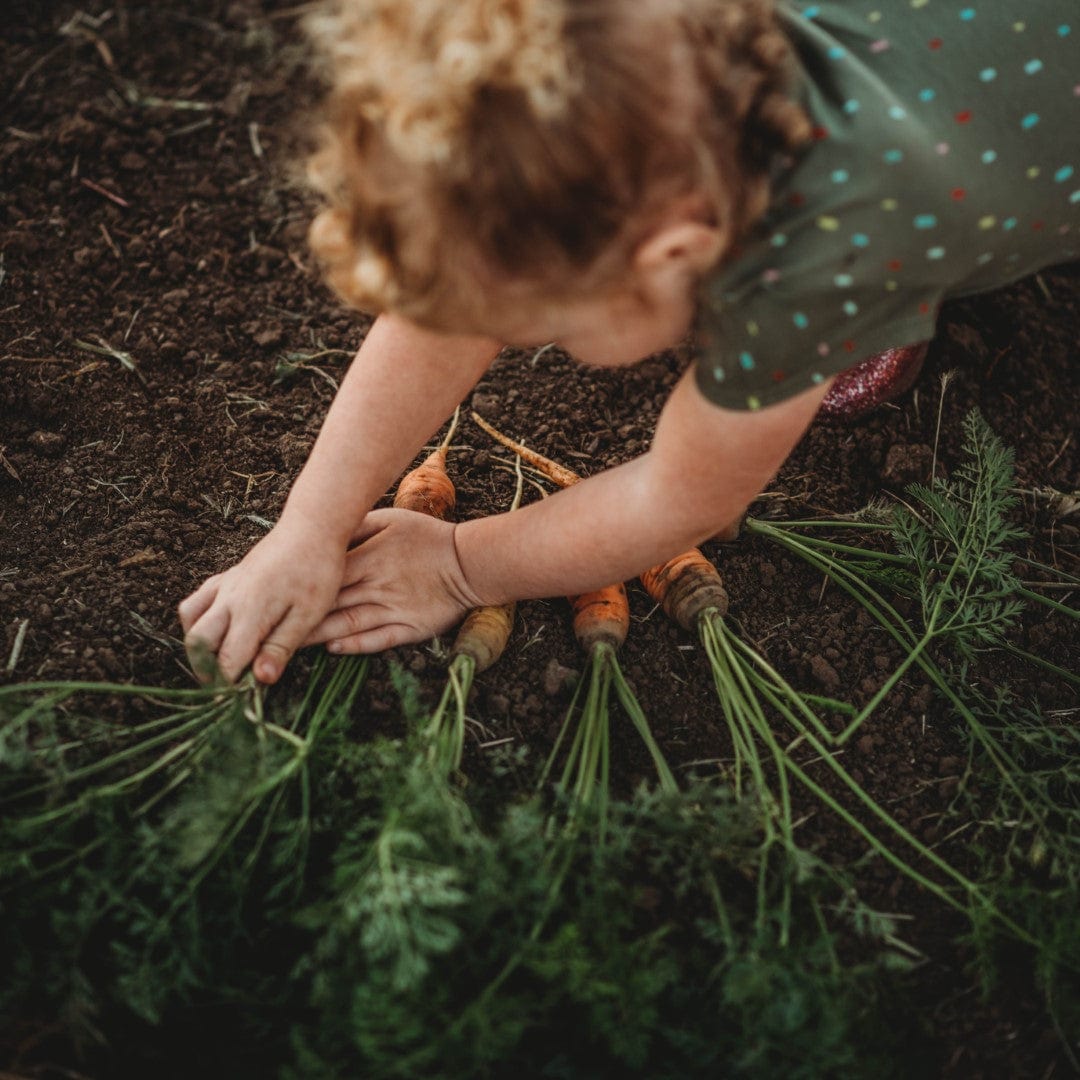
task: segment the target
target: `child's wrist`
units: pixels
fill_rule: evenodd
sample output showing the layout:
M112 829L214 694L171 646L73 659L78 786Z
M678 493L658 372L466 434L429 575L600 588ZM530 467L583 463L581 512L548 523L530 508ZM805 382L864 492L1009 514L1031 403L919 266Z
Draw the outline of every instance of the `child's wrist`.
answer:
M340 507L331 507L323 503L313 503L302 500L294 500L290 497L286 502L278 522L278 527L293 530L300 530L315 534L319 540L334 546L347 546L360 523L353 515L342 515Z
M489 573L492 544L483 542L481 525L489 518L455 524L453 535L454 548L461 581L461 590L471 607L496 606L517 598L501 594Z

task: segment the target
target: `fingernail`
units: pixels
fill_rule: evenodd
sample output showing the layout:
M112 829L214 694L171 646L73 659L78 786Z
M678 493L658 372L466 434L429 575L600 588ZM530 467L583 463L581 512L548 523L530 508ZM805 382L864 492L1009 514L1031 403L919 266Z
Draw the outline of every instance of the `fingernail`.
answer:
M328 643L327 648L328 651L333 654L340 654L343 650L343 643L335 640Z
M258 678L261 682L268 683L272 683L276 681L278 677L278 670L272 663L263 663L258 665L256 672Z

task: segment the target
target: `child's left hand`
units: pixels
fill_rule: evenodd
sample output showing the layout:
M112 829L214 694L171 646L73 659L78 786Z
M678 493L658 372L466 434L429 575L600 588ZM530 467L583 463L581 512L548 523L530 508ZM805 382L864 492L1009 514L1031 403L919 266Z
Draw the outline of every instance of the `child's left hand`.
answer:
M455 525L409 510L386 509L369 512L346 557L342 585L329 615L310 633L305 644L326 643L332 653L372 653L400 645L425 641L457 624L469 610L481 604L464 577L454 542Z

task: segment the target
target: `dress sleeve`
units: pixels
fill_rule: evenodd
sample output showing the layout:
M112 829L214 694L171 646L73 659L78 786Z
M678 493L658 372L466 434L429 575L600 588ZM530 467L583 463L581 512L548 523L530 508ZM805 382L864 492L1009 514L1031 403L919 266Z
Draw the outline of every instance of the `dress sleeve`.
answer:
M767 266L737 282L725 279L728 288L721 293L719 283L712 286L713 294L702 297L696 335L696 382L705 397L722 408L753 410L774 404L803 391L883 350L927 340L933 336L942 293L931 284L915 290L888 276L859 283L854 274L838 266L811 270L799 275L806 280L785 281L777 269Z

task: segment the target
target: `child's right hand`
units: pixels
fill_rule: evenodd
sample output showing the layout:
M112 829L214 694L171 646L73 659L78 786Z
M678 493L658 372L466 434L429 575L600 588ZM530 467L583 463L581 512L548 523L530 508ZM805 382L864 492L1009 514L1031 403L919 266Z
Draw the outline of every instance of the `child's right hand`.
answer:
M277 681L290 657L332 607L343 579L346 546L329 539L325 530L310 524L283 520L251 550L243 560L225 572L210 577L178 607L188 649L204 648L215 654L222 674L232 682L250 663L256 678L266 685Z

